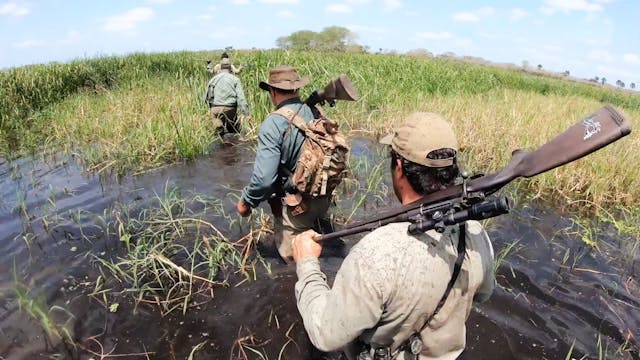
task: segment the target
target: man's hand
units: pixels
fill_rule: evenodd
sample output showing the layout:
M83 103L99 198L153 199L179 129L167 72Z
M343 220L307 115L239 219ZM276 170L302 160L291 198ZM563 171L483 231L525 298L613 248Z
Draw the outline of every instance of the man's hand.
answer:
M248 217L251 213L252 211L251 206L250 208L247 204L246 205L242 199L239 199L236 205L237 212L243 217Z
M313 230L309 230L297 235L292 242L292 246L293 258L296 263L303 260L303 259L312 257L317 258L319 257L322 250L322 245L314 240L313 237L319 234Z

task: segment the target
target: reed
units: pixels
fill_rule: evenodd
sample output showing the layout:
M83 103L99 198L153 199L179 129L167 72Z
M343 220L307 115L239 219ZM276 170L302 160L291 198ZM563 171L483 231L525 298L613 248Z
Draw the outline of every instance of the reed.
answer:
M201 195L185 196L174 189L166 188L164 194L158 194L153 204L141 210L131 209L126 206L112 211L108 226L115 229L117 236L124 248L122 252L93 257L100 268L101 275L97 280L91 295L107 307L113 306L118 298L131 295L137 306L144 305L157 307L163 316L177 310L184 313L191 307L198 304L197 298L206 301L211 299L216 288L229 285L222 271L226 270L243 273L247 278L255 276L255 266L260 263L260 259L248 258L249 251L253 244L250 240L250 235L232 242L215 225L205 219L212 216L224 218L228 217L219 201L207 199Z
M297 66L300 74L311 76L311 85L301 89L303 97L343 72L353 81L361 96L358 102L341 102L326 111L351 136L376 136L387 132L411 111L429 111L441 113L452 121L460 141L467 169L489 173L504 166L514 148L534 149L606 103L614 104L627 115L635 128L640 117L640 95L605 87L526 73L518 70L443 59L426 59L395 55L305 53L274 51L241 51L233 55L234 61L253 64L240 74L255 121L243 121L243 139L255 139L260 120L273 108L266 93L258 89L257 83L267 78L269 68L283 63ZM216 57L210 52L179 52L160 54L135 54L125 57L107 57L62 64L41 65L7 70L0 74L0 117L0 155L9 157L44 146L76 153L90 172L138 173L160 165L208 154L216 141L202 97L207 80L203 59ZM640 190L637 165L640 155L638 137L631 136L584 159L528 180L524 180L519 188L527 197L553 201L557 206L598 214L601 208L611 212L636 213Z

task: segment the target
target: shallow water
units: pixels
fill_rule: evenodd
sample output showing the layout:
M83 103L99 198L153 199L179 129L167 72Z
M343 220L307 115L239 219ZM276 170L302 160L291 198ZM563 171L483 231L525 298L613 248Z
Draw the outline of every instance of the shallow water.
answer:
M0 284L2 291L0 306L0 359L64 358L95 359L107 353L129 359L186 359L197 345L201 344L193 358L245 358L292 359L321 358L308 341L296 309L293 289L296 279L294 268L269 258L270 273L259 265L255 281L231 272L226 275L230 286L215 288L212 299L208 289L204 289L196 304L184 314L177 310L163 317L156 306L143 304L136 307L134 299L124 296L118 299L119 308L113 313L93 297L88 296L101 272L93 256L114 258L125 250L116 235L104 225L114 210L124 205L139 209L158 206L153 198L171 188L186 194L203 194L220 199L226 213L233 213L235 197L248 180L252 170L253 152L250 146L241 144L236 146L220 145L210 157L173 165L117 181L110 177L84 174L72 159L60 155L38 160L28 159L0 163ZM490 221L487 227L497 253L516 242L498 269L498 288L489 301L473 310L468 321L467 352L472 359L564 359L571 350L574 358L597 358L600 348L612 359L638 358L640 318L639 254L626 245L635 241L618 235L610 226L603 225L597 233L599 250L585 246L571 220L533 204L518 204L513 212ZM360 180L352 182L347 195L340 196L335 212L338 219L362 219L396 203L384 181L372 188ZM74 316L54 309L50 315L59 323L67 321L78 347L67 347L59 341L49 342L40 324L19 309L14 289L14 273L17 281L30 286L30 297L39 296L46 307L59 306ZM374 167L381 161L377 147L365 139L354 139L354 175L379 169L381 178L388 179L387 166ZM208 218L232 239L239 238L243 231L216 216ZM331 279L340 265L341 257L322 258L322 266ZM615 353L625 343L630 351ZM362 211L350 211L356 202ZM346 240L351 244L357 240L357 235Z

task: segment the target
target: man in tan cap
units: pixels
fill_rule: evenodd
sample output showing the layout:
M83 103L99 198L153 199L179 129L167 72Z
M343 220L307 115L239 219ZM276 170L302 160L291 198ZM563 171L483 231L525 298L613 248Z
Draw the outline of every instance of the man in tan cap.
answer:
M228 53L226 51L222 53L220 62L214 65L213 65L211 61L207 61L207 70L209 73L216 74L220 73L223 69L222 67L222 63L226 61L230 64L229 68L232 74L239 74L242 70L243 66L241 65L237 67L231 63Z
M287 194L296 194L295 188L288 180L295 169L305 137L303 132L291 124L290 120L277 111L267 116L260 126L258 137L258 147L252 176L249 185L244 188L237 204L237 211L242 216L249 216L251 209L256 207L263 201L268 200L274 217L274 232L275 244L281 257L287 262L293 261L291 247L291 242L294 236L313 227L326 216L331 200L329 195L312 198L301 194L302 202L293 206L282 203ZM293 66L279 66L270 69L268 81L258 84L261 89L269 92L270 98L276 109L287 108L304 119L308 123L314 118L311 108L301 101L298 90L309 83L308 77L301 78Z
M392 223L381 227L370 233L354 246L342 264L331 289L319 267L318 256L323 246L313 241L314 231L306 231L293 240L293 257L297 264L298 281L295 287L298 308L302 316L305 328L313 344L322 351L344 350L348 358L370 359L374 352L381 359L454 359L459 358L465 347L465 323L474 301L486 301L495 287L493 250L487 235L478 221L468 221L459 226L449 226L441 233L431 230L418 235L410 235L407 230L410 223ZM458 145L451 126L441 116L430 113L414 113L392 134L382 139L381 143L391 145L391 175L396 196L404 206L430 193L452 186L459 173L456 156ZM461 271L454 277L456 265Z
M249 108L245 97L240 79L231 73L231 64L229 59L222 59L221 64L222 68L221 72L217 74L208 82L204 100L209 106L213 122L219 135L223 135L227 133L235 134L240 132L240 125L238 119L238 109L242 112L244 116L250 119Z

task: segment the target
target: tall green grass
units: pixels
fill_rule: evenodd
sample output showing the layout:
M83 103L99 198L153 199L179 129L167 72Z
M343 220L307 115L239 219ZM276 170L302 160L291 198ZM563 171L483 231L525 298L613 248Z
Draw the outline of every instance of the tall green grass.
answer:
M302 76L310 76L311 84L301 90L303 98L340 74L346 74L353 82L362 97L356 102L339 102L336 108L326 110L349 135L377 135L387 132L411 111L430 111L442 113L452 121L461 143L468 168L485 172L497 170L508 162L511 151L520 147L534 149L606 103L613 104L627 114L635 128L640 117L640 96L610 88L529 74L521 71L442 59L425 59L393 55L319 53L300 53L273 50L232 53L234 63L251 64L240 74L254 121L243 121L243 135L246 140L255 137L261 120L273 108L267 94L258 88L258 82L267 78L269 68L283 64L295 65ZM121 175L208 153L215 139L207 110L202 98L209 75L205 70L205 59L218 59L218 52L180 52L160 54L135 54L125 57L111 57L13 69L0 73L1 97L0 156L6 157L45 147L77 153L89 171L114 170ZM631 214L639 201L638 140L633 135L582 160L529 180L522 186L534 197L547 198L571 206L609 210L623 207Z
M321 53L300 53L273 51L238 52L233 61L251 65L241 75L255 117L260 118L269 112L270 104L257 88L258 82L266 78L270 67L282 64L296 65L302 74L311 76L312 84L302 92L307 95L313 88L323 87L330 78L345 72L354 82L363 96L355 107L362 118L367 118L373 112L388 109L402 109L432 95L471 94L485 93L497 89L521 90L549 96L566 95L583 97L635 110L640 109L640 97L624 92L589 84L581 84L548 77L536 76L515 70L442 59L424 59L393 55ZM202 94L208 76L205 72L204 59L217 59L217 53L205 52L177 52L157 54L134 54L123 57L105 57L87 60L79 60L64 64L56 63L15 68L0 72L0 154L6 157L15 149L32 148L43 143L42 139L48 137L46 118L42 119L38 112L75 94L101 94L106 90L118 88L132 89L159 78L195 82L201 87L198 96Z

